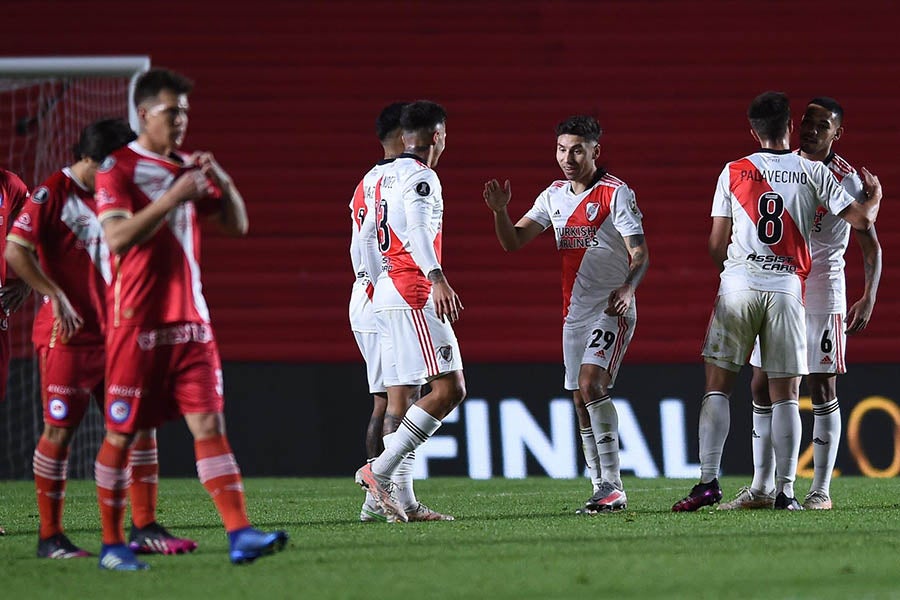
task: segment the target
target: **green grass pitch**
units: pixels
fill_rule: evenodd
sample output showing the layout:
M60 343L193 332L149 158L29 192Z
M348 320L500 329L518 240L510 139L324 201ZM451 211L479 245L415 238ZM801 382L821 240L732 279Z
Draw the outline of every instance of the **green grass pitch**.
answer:
M572 513L589 494L588 481L539 479L475 481L456 478L433 478L415 484L420 500L457 516L457 522L390 524L358 523L362 493L349 476L341 479L247 479L246 484L251 518L259 528L286 528L292 537L284 553L235 568L227 560L227 542L212 504L197 480L167 479L160 484L159 519L176 533L198 539L199 549L190 556L150 556L151 571L138 573L99 572L95 558L64 561L35 559L37 516L31 482L0 482L0 522L8 532L0 541L0 598L189 598L196 600L235 598L377 598L414 599L449 598L900 598L900 486L897 481L839 477L832 483L835 510L797 513L765 511L670 513L670 505L689 491L693 481L625 478L630 507L624 513L579 517ZM92 481L73 481L68 490L65 522L71 539L95 553L99 548L98 514ZM748 479L728 476L722 482L729 497ZM798 496L806 491L809 481L798 481Z

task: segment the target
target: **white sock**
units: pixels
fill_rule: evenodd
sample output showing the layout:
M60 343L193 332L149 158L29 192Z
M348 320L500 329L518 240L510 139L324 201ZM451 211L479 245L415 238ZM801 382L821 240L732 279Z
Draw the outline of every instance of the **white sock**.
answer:
M591 426L597 450L601 480L611 483L619 489L623 489L620 473L618 429L618 416L611 398L607 395L590 401L584 404L590 416Z
M801 423L798 401L790 399L773 402L772 409L772 422L771 431L776 467L776 494L783 493L789 498L794 497L793 484L796 478L801 434Z
M809 492L818 491L830 496L830 483L841 437L841 414L837 397L831 401L821 405L813 405L814 421L813 430L814 466L814 476Z
M395 484L395 492L398 502L408 511L414 509L418 504L413 485L413 471L416 455L415 451L411 451L405 456L392 476L392 480Z
M720 468L724 446L730 427L730 415L729 398L727 394L714 391L704 395L701 403L699 423L699 455L701 466L701 483L708 483L717 478Z
M775 458L771 440L772 416L772 406L761 406L752 402L753 413L752 418L752 449L754 469L753 479L750 488L755 491L770 493L775 487Z
M589 472L592 485L595 490L601 481L601 470L598 451L592 428L580 428L580 433L582 440L582 447L587 467Z
M413 451L433 435L441 425L440 421L415 404L410 406L399 427L390 437L390 444L375 460L372 464L372 470L375 474L392 477L407 454Z

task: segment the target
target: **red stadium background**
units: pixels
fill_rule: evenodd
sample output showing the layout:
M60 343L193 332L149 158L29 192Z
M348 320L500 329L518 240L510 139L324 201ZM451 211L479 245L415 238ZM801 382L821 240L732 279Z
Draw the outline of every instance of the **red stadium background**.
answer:
M855 166L867 165L884 183L887 198L878 224L885 257L884 275L872 326L850 343L850 362L892 362L900 359L896 253L900 219L892 198L900 182L900 168L894 155L900 127L890 116L900 100L892 82L900 79L896 25L900 11L890 2L549 2L287 2L224 3L201 0L171 6L75 0L48 12L39 1L8 3L0 55L149 54L154 65L178 69L196 80L187 147L211 150L232 173L248 201L252 235L242 242L207 236L203 250L204 281L225 360L236 361L330 362L360 360L345 317L352 275L347 252L350 225L347 204L358 179L380 155L372 123L382 105L400 99L432 98L448 108L448 148L439 168L445 191L445 270L467 307L457 330L467 362L558 362L560 355L561 300L558 259L549 233L518 254L504 254L493 237L491 217L481 198L482 182L491 177L512 179L514 218L529 207L535 195L560 174L554 160L554 125L570 113L596 114L605 130L602 162L635 189L644 215L652 266L639 292L640 323L627 363L696 362L718 278L706 253L710 200L722 164L754 150L744 114L749 99L766 88L786 91L792 97L795 118L814 95L832 95L846 106L846 133L836 149ZM848 271L851 302L862 288L859 251L851 246Z

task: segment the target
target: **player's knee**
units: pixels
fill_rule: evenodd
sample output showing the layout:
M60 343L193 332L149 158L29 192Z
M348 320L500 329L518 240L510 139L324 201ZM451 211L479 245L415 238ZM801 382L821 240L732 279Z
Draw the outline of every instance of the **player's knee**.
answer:
M579 390L581 398L585 401L593 400L607 395L608 391L607 386L603 381L593 377L581 376L579 379Z
M70 443L74 435L74 428L61 427L50 425L45 425L43 435L48 441L57 446L67 447Z
M105 440L111 445L121 449L129 447L133 441L134 434L129 434L111 431L107 430Z
M464 378L461 371L456 371L445 376L444 398L445 404L449 406L451 410L460 404L465 399L466 393L466 387Z

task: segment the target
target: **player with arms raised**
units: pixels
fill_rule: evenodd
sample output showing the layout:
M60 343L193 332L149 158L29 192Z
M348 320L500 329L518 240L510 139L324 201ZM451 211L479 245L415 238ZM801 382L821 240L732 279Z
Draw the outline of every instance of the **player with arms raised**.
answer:
M284 531L267 533L251 528L246 511L242 477L225 433L223 386L220 360L200 280L199 257L200 231L198 216L210 217L227 235L244 236L249 228L244 202L232 179L208 152L180 153L188 122L188 95L194 85L182 75L163 69L153 69L139 77L133 95L141 126L139 139L107 157L96 176L98 214L113 260L113 282L108 291L109 329L107 336L106 416L107 434L96 460L96 477L103 535L100 565L104 569L135 570L146 568L124 544L122 523L127 485L127 451L136 431L182 415L194 438L198 476L212 498L228 533L232 563L247 562L281 549L288 538Z
M451 326L459 317L463 305L445 278L441 265L443 201L441 184L434 170L446 144L446 111L439 105L426 100L406 105L401 115L401 127L405 151L383 172L374 216L378 236L368 236L367 245L377 243L383 257L384 269L375 286L374 305L382 344L384 377L388 389L398 386L413 388L429 383L432 390L410 407L382 453L374 461L357 470L355 481L370 493L388 521L408 521L407 508L395 495L392 479L407 456L434 434L444 417L465 398L465 384L458 342Z
M589 116L572 116L557 126L557 161L566 179L553 182L536 200L532 208L514 225L507 211L512 189L508 180L502 187L496 179L486 182L483 197L494 215L495 234L506 251L518 250L548 228L553 227L562 262L563 312L563 348L566 389L572 391L586 459L593 486L593 494L578 512L586 514L626 509L627 501L620 474L617 412L607 390L613 387L619 367L633 335L637 317L635 293L649 266L649 253L642 226L642 217L633 192L625 183L596 165L601 149L598 142L602 132L596 120Z
M788 98L780 92L767 92L754 99L748 109L752 137L760 143L759 151L726 165L719 178L712 209L713 222L709 242L710 254L720 270L720 287L702 351L706 364L706 392L701 403L699 429L701 477L688 496L673 505L674 512L693 511L721 500L722 494L717 478L730 421L729 399L738 372L759 336L761 366L768 376L769 395L772 400L772 435L776 472L774 509L802 510L792 488L796 475L801 429L798 401L800 377L807 373L806 318L803 302L804 288L811 264L809 239L819 205L848 221L853 228L866 231L874 222L880 205L881 187L876 177L863 168L867 201L860 204L841 187L823 163L810 161L790 151L791 118Z

